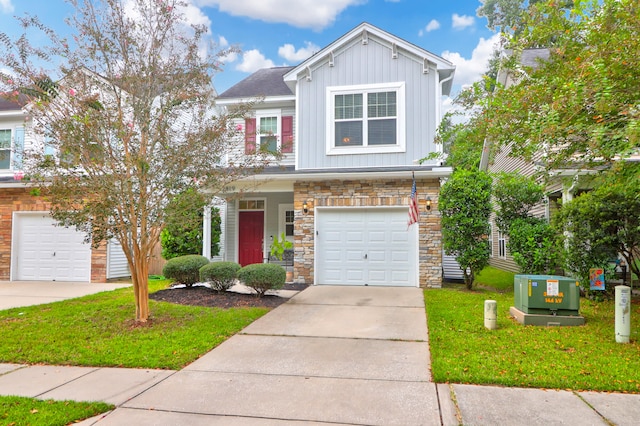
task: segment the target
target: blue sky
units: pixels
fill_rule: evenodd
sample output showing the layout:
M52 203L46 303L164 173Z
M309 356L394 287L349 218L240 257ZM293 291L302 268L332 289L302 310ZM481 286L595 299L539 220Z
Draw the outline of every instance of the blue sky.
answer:
M185 12L190 21L209 26L212 38L221 46L236 45L243 51L226 59L223 72L215 77L214 84L218 91L222 92L257 69L277 65L296 65L314 52L329 44L359 24L365 21L451 61L457 65L454 92L477 79L484 70L497 37L486 28L486 19L475 16L480 0L221 0L186 0L189 4ZM0 0L0 30L16 35L20 30L14 17L28 13L39 16L45 23L60 32L68 32L63 19L73 11L63 0Z

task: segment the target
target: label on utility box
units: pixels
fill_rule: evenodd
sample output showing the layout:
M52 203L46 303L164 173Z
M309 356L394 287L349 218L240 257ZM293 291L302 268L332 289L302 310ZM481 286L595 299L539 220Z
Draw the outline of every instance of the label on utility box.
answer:
M546 295L549 296L559 296L559 281L557 280L547 280L547 288Z

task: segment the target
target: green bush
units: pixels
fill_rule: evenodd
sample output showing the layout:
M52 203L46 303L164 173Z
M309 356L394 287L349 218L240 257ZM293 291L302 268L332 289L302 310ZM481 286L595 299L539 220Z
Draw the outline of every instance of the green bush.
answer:
M208 282L213 290L220 292L221 291L225 291L232 287L235 283L238 271L242 268L240 265L234 262L224 261L210 263L201 267L199 273L201 282Z
M284 286L286 278L286 271L282 266L275 264L267 264L254 264L248 265L239 270L237 275L239 280L249 287L256 291L258 297L262 297L268 289L278 289Z
M554 230L545 219L541 218L530 217L528 218L518 218L513 221L509 229L509 239L507 246L517 264L523 274L553 274L559 263L558 246L556 240L556 234Z
M173 279L177 283L185 284L188 288L199 281L199 269L210 262L206 257L198 255L184 255L168 260L163 269L163 275L167 278Z

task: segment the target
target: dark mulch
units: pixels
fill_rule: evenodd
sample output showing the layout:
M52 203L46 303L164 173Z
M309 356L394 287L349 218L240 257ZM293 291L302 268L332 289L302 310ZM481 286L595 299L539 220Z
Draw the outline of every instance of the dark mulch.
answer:
M287 301L288 299L276 296L266 295L260 298L254 295L237 293L228 291L219 293L213 291L207 287L198 286L187 288L171 288L158 291L149 295L150 299L185 305L213 307L223 308L242 307L261 307L274 308ZM308 285L300 284L286 284L282 289L302 291Z

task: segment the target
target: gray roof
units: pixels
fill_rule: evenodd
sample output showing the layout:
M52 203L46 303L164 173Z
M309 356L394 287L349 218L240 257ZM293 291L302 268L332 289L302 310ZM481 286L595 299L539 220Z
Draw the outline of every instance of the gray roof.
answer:
M4 111L21 110L21 108L20 104L11 100L6 99L0 96L0 111Z
M248 98L264 96L290 96L294 94L285 83L282 77L295 67L275 67L273 68L261 69L252 74L219 95L218 98Z

